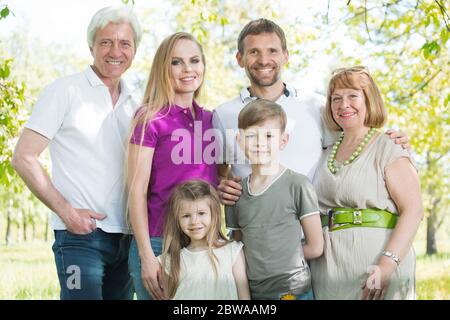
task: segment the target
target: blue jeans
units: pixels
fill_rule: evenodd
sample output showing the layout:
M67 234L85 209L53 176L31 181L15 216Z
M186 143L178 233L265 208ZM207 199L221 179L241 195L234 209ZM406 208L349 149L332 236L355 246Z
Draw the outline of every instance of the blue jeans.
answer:
M296 295L296 300L315 300L314 298L313 291L311 288L310 290L304 293L297 296Z
M98 228L88 235L75 235L66 230L55 230L55 241L52 247L54 253L57 271L61 289L60 300L131 300L133 296L132 282L128 272L128 255L131 236L118 233L107 233Z
M152 297L146 289L142 281L141 274L141 263L138 250L137 244L135 238L133 237L130 247L128 262L130 275L132 279L134 287L138 300L152 300ZM155 256L159 256L162 252L162 237L150 237L150 243Z

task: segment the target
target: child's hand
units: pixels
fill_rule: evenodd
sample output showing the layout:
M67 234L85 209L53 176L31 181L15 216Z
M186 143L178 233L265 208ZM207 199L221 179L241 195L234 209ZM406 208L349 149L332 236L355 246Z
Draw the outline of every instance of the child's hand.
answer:
M162 300L166 298L163 292L161 273L161 268L159 263L155 256L146 260L141 260L141 275L142 281L147 291L150 293L154 300Z
M223 205L228 205L232 206L233 205L238 201L241 194L242 186L238 183L241 181L241 177L237 176L230 180L225 180L225 179L221 181L218 187L218 194Z

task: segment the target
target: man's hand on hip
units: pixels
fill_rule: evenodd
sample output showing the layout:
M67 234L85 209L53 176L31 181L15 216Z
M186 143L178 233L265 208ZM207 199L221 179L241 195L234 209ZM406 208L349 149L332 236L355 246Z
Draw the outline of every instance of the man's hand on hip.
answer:
M96 220L102 220L106 218L106 215L101 214L88 209L71 208L73 209L70 212L63 220L66 226L68 231L74 234L81 234L79 235L87 234L93 232L97 228L96 224Z

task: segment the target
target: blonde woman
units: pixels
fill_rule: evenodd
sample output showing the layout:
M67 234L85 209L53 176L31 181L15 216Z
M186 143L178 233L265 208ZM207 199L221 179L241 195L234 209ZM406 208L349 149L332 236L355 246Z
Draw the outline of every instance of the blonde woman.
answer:
M202 179L217 186L217 170L213 156L204 152L210 142L204 140L205 133L212 128L212 113L201 108L195 100L199 94L204 80L205 64L204 54L200 45L190 34L179 32L168 37L160 45L155 55L143 101L143 107L139 109L136 115L129 146L128 159L128 176L130 220L134 234L130 249L129 266L138 299L163 299L164 295L162 290L160 266L156 257L161 253L163 224L165 217L167 201L172 190L180 183L195 178Z
M408 152L378 131L386 121L386 110L379 90L365 66L339 69L333 74L328 87L326 107L326 121L330 128L342 132L337 142L325 152L315 175L313 183L317 191L321 212L328 214L322 217L325 244L323 257L311 261L314 294L317 299L413 299L415 295L415 255L411 246L423 214L418 174L413 166Z
M206 182L198 180L191 180L177 187L170 198L164 233L164 250L162 256L158 257L163 266L164 290L165 298L179 300L225 300L250 299L250 295L246 271L246 264L241 242L228 241L221 231L221 214L220 201L214 188Z

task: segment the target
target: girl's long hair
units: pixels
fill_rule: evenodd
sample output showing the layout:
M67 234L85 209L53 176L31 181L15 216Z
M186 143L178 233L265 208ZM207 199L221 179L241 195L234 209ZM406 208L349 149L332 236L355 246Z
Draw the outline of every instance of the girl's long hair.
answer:
M222 247L229 242L222 232L221 227L221 214L220 201L216 191L211 185L204 181L200 180L191 180L176 187L171 196L168 205L163 237L164 243L162 258L162 263L163 277L168 277L165 280L168 289L167 298L173 298L179 285L181 264L181 250L190 244L190 238L184 234L178 222L183 210L182 201L197 201L205 199L208 201L211 213L211 223L206 238L207 250L216 278L218 274L218 260L213 251L213 249Z

